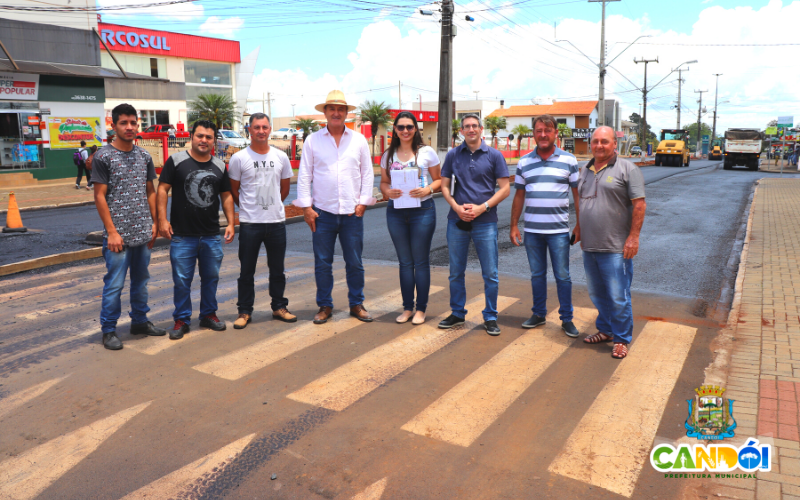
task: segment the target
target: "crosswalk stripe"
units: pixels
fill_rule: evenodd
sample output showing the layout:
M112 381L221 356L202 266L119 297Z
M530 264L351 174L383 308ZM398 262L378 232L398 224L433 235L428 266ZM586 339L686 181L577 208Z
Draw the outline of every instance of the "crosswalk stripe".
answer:
M264 340L201 364L194 366L195 370L229 380L236 380L306 348L363 324L360 320L350 316L348 310L337 313L325 324L321 325L305 322L295 327L272 336ZM364 306L375 317L397 310L400 306L401 296L400 289L365 302ZM443 287L431 286L431 294L441 291Z
M352 497L352 500L379 500L381 497L384 491L388 481L388 478L384 478L374 483L361 492Z
M562 451L548 467L551 472L597 486L626 497L631 497L638 477L647 458L664 410L696 334L696 328L667 322L649 321L632 345L628 356L622 360L604 389L600 393L570 436Z
M18 392L0 400L0 418L22 405L41 395L54 385L62 381L70 375L46 381Z
M465 325L447 330L437 329L438 322L446 318L451 312L443 314L434 320L416 327L393 340L374 349L330 372L287 396L293 400L337 411L341 411L387 381L439 349L462 336L478 325L482 314L480 310L484 303L484 294L473 299L467 306L468 312ZM502 311L518 300L500 296L497 301L497 310Z
M204 488L205 479L213 473L220 473L252 440L256 434L254 433L238 440L187 465L123 497L121 500L146 500L160 498L194 498L193 493L201 493Z
M29 450L15 457L0 463L0 498L14 500L33 499L82 460L97 449L104 441L128 421L147 407L152 402L147 402L119 412Z
M403 430L465 447L469 446L554 362L576 341L564 335L561 328L558 311L554 310L547 316L548 322L543 329L533 329L522 335L402 427ZM573 321L581 332L591 326L597 315L595 309L575 308Z

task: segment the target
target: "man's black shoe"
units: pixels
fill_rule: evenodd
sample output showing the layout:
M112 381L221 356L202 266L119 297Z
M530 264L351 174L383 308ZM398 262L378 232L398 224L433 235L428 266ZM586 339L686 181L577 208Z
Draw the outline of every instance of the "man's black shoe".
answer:
M579 332L572 321L562 322L562 328L567 336L572 338L576 338L579 336Z
M534 328L538 326L543 325L547 322L545 317L534 314L529 319L522 323L522 328L529 329Z
M190 329L188 324L181 320L176 320L173 329L169 333L169 338L172 340L178 340L183 338L184 334L189 333Z
M446 318L439 323L438 328L443 329L449 329L461 325L465 323L465 319L452 314Z
M500 335L501 331L497 324L496 320L488 320L484 322L484 326L488 334L492 336L496 336Z
M215 314L210 315L200 319L200 326L211 329L215 331L222 331L226 330L226 326L225 322L219 319Z
M116 336L115 332L103 333L103 344L106 349L113 350L119 350L123 348L123 345L119 338Z
M154 326L152 322L148 321L144 323L134 324L131 325L130 332L132 334L145 334L151 336L162 336L166 334L166 330Z

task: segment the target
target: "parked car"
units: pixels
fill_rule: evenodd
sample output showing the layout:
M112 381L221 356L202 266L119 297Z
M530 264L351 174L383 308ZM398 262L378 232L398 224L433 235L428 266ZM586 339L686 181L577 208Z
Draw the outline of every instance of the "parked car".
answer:
M245 148L250 144L250 140L243 137L235 131L227 129L220 129L217 133L217 148L223 148L227 146L235 148Z
M633 146L630 151L630 155L641 155L642 149L641 151L641 147L637 145L638 146Z
M293 128L284 127L277 130L273 130L270 135L270 139L288 139L293 136L297 136L298 138L302 138L303 134L302 130L298 130Z
M166 132L169 136L169 145L171 146L184 147L190 138L190 133L187 131L178 131L172 124L157 124L149 127L137 134L137 139L160 139Z

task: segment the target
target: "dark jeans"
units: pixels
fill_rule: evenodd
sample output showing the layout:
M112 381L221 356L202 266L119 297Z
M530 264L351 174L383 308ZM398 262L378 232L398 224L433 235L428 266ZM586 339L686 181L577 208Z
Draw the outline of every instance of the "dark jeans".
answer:
M422 202L420 208L395 209L391 200L386 210L388 229L396 250L400 267L399 272L401 290L404 310L410 311L414 309L414 293L416 288L417 295L416 310L426 312L430 288L430 251L432 239L436 226L436 212L433 198Z
M81 165L77 166L78 172L76 180L76 185L80 185L85 172L85 176L87 181L87 185L91 183L90 176L91 178L91 171L82 163Z
M271 306L273 312L288 307L288 300L284 296L286 284L286 277L284 273L284 262L287 244L285 223L241 223L239 235L239 257L241 265L241 272L238 281L238 312L252 315L255 297L254 280L256 265L262 244L266 249L269 272L269 293L272 299Z
M320 215L316 220L316 230L312 235L313 248L315 257L315 274L317 289L317 306L333 307L332 291L333 287L333 263L336 239L338 235L345 262L347 284L349 289L348 298L350 307L364 303L363 291L365 280L362 262L363 238L363 218L352 215L338 215L312 207Z
M524 232L524 241L530 268L533 299L532 312L539 316L547 316L546 304L547 296L547 255L549 250L550 258L557 287L557 294L560 306L559 313L562 322L572 321L573 317L572 292L572 285L569 271L570 241L570 232L548 234Z
M223 253L220 235L196 237L173 235L170 247L170 256L174 288L174 301L175 309L172 318L190 324L192 312L191 288L196 266L199 267L201 285L200 318L214 315L218 308L216 296L219 278L219 271L223 258Z
M134 247L126 247L120 252L111 252L107 246L107 239L103 239L102 253L106 263L107 271L104 277L104 287L102 297L100 316L101 329L103 333L114 332L121 313L121 295L126 275L130 268L130 302L131 310L129 314L132 324L140 324L148 321L147 314L150 310L148 306L148 282L150 277L148 269L151 253L146 244Z

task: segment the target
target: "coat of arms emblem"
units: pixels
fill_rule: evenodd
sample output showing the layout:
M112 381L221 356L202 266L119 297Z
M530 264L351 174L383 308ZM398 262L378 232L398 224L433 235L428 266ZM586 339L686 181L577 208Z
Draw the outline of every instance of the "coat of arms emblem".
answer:
M732 414L732 407L734 400L729 400L723 396L725 389L717 386L705 385L695 389L696 395L693 399L687 400L688 406L688 416L685 422L685 427L687 431L687 436L703 440L720 440L733 437L736 426L736 422Z

